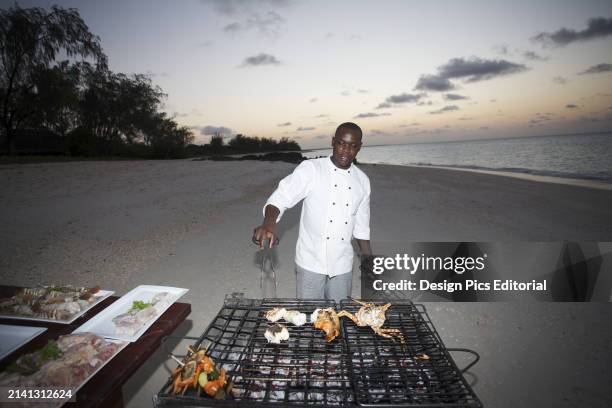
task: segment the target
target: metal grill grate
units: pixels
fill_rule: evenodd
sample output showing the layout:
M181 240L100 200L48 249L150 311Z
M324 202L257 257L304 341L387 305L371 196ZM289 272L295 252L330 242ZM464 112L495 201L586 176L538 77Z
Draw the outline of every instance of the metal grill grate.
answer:
M356 404L364 406L407 406L480 407L480 403L449 355L422 305L415 305L409 301L394 301L393 306L387 310L384 327L400 329L405 339L405 344L378 336L368 327L358 327L348 319L342 319L342 330L346 342L348 366L353 385ZM355 314L362 305L350 301L342 301L339 308Z
M481 405L450 357L423 308L406 301L396 303L386 312L387 320L385 327L399 328L407 339L404 345L378 336L368 327L358 327L346 318L342 319L342 334L331 343L327 343L323 333L308 322L300 328L286 323L291 339L279 345L268 343L263 335L269 323L263 314L276 306L307 313L308 318L315 309L336 306L334 301L285 299L262 300L229 298L211 324L194 345L210 345L208 353L218 365L225 368L234 383L231 400L221 401L198 395L191 389L181 396L169 395L171 379L154 398L156 406L214 406L251 407L346 406L477 407ZM361 307L352 302L341 302L341 308L354 313ZM420 360L415 357L425 352L430 360Z

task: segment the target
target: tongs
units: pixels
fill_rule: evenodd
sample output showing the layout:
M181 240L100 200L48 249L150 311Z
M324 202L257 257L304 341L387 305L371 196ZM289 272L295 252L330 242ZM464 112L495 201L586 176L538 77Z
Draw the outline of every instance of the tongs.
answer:
M277 283L276 276L273 259L271 252L272 250L270 246L265 244L265 239L262 246L260 241L254 238L253 238L252 242L260 246L261 258L260 288L263 290L263 285L266 273L266 263L270 263L270 270L272 278L274 285L274 294L276 294L277 287ZM279 239L275 237L272 247L278 245Z

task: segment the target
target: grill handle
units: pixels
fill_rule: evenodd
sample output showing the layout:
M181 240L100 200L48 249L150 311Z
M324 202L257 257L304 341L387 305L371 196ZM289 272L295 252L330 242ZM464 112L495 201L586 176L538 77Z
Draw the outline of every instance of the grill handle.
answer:
M480 355L475 351L470 349L464 348L447 348L446 350L450 352L462 352L469 353L475 356L475 358L472 362L462 369L460 371L462 374L469 370L472 367L480 360Z

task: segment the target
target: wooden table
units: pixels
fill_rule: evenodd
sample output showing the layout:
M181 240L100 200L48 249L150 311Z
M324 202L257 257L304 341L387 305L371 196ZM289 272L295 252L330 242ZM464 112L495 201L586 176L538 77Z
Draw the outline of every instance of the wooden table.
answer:
M71 402L64 405L66 407L123 407L123 399L121 387L133 374L153 353L160 346L162 338L169 335L184 321L191 311L191 305L187 303L180 303L176 302L135 342L130 344L109 362L79 390L76 396L76 402ZM24 320L0 319L0 324L46 327L47 330L0 362L0 371L20 356L43 347L51 339L55 339L60 335L69 334L119 298L115 296L111 296L97 305L71 324L62 324ZM0 298L10 297L20 288L7 286L0 286Z

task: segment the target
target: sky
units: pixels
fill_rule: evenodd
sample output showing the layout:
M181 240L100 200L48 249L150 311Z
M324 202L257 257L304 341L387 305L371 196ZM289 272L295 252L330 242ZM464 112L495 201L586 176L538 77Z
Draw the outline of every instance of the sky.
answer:
M238 133L252 136L295 139L303 148L328 147L336 126L349 120L363 127L365 145L409 143L603 131L612 131L612 1L426 1L168 0L60 0L56 1L18 1L20 7L49 7L55 4L67 8L77 8L92 32L100 37L112 71L147 74L167 95L163 109L181 125L192 127L197 143L205 143L215 131L228 138ZM1 0L2 8L10 7L14 2Z

